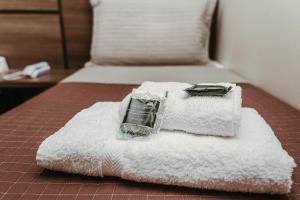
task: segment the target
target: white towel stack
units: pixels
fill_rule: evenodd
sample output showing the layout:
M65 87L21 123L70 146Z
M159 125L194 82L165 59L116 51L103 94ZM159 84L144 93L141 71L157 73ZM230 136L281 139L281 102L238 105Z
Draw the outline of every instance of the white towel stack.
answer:
M240 125L241 115L241 105L242 101L241 94L241 89L240 87L230 83L218 83L214 85L220 85L228 87L231 86L232 90L226 95L221 97L217 96L200 96L191 97L183 90L193 85L185 83L169 82L144 82L138 89L145 91L156 92L163 92L168 91L168 97L166 101L166 108L162 128L168 130L177 130L184 131L189 133L205 135L224 136L234 136L238 131ZM122 119L124 115L130 99L131 93L122 101L119 112ZM211 85L213 83L205 83Z
M120 115L126 107L129 96L122 102L99 102L87 109L83 110L77 114L63 127L43 142L38 149L36 160L38 165L48 169L94 176L115 176L134 181L155 183L228 191L282 194L289 193L293 182L291 177L293 169L296 165L294 161L283 148L270 127L254 109L246 108L241 108L241 88L233 84L229 84L234 88L225 97L187 97L182 90L190 86L189 84L179 83L160 83L144 82L140 89L150 89L158 92L168 90L169 94L163 127L165 129L180 130L178 131L161 130L159 134L154 134L147 140L121 140L117 139L122 119ZM215 137L216 135L232 136L236 133L235 137ZM199 134L209 134L214 136L204 136ZM196 134L184 134L190 132Z
M140 182L147 182L207 189L230 191L268 193L277 193L281 194L290 192L292 182L291 175L296 163L284 150L270 127L254 109L243 108L241 124L238 134L234 137L226 137L204 136L161 130L160 134L155 134L146 141L136 140L120 140L116 138L120 125L120 119L118 115L119 102L99 102L75 115L66 125L44 141L40 146L37 153L37 164L48 169L92 176L115 176Z

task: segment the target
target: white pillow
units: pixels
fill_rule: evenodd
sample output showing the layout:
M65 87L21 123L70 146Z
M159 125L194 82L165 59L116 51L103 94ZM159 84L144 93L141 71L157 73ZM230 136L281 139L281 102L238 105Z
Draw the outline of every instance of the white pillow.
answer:
M205 64L209 61L208 50L211 21L216 2L216 0L119 0L91 0L94 10L94 16L93 37L91 53L91 61L96 64L128 64L132 65L145 64Z

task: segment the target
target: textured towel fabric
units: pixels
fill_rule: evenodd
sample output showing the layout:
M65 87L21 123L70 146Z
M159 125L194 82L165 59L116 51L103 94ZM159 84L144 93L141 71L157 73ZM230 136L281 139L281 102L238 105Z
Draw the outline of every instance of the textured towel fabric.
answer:
M166 100L166 108L163 123L161 128L169 130L178 130L185 131L190 133L206 135L225 136L234 136L238 131L240 123L241 111L241 105L242 101L241 96L241 89L240 87L230 83L218 83L218 85L228 86L232 86L233 88L228 94L222 97L189 97L187 93L183 89L193 86L187 83L167 82L145 82L137 89L159 92L168 91L168 97ZM122 102L119 111L121 118L125 115L130 97L130 93Z
M93 176L116 176L126 179L142 182L148 182L228 191L268 193L289 193L292 183L291 176L295 162L282 148L280 143L269 126L254 109L243 109L241 125L239 133L236 137L231 138L193 135L182 132L174 132L162 131L158 134L153 135L147 140L117 140L116 135L119 130L120 122L118 114L119 102L100 102L87 109L83 110L77 114L62 128L57 132L43 141L38 150L36 159L39 166L54 170Z
M92 46L91 53L91 61L96 64L103 64L118 65L127 64L131 65L174 64L205 64L209 61L208 50L211 21L216 2L216 0L121 0L93 0L92 3L94 10L94 18Z

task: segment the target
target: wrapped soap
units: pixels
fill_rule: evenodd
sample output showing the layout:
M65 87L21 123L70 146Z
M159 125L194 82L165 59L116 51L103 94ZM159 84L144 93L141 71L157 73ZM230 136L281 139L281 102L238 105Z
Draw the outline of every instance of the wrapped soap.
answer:
M232 86L227 87L222 85L211 85L197 84L183 90L188 93L191 96L223 96L227 94L232 88Z
M160 129L164 114L165 106L165 100L168 94L164 93L160 93L138 90L133 90L130 97L125 114L122 119L120 129L120 133L118 136L119 139L127 139L135 137L143 137L158 133Z

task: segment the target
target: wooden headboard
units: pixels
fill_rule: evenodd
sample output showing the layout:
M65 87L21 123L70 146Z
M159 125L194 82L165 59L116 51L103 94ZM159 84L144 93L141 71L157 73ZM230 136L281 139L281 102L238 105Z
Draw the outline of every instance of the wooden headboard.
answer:
M63 68L67 65L71 68L80 68L89 58L89 51L91 41L92 11L88 0L0 0L0 56L5 56L11 68L23 68L25 65L44 60L49 62L53 68Z
M0 56L5 56L11 68L22 68L26 65L43 60L48 61L53 68L79 68L83 66L85 62L89 60L90 49L92 29L92 9L88 0L0 0ZM214 46L214 40L211 40L211 46ZM210 54L213 55L213 50Z

